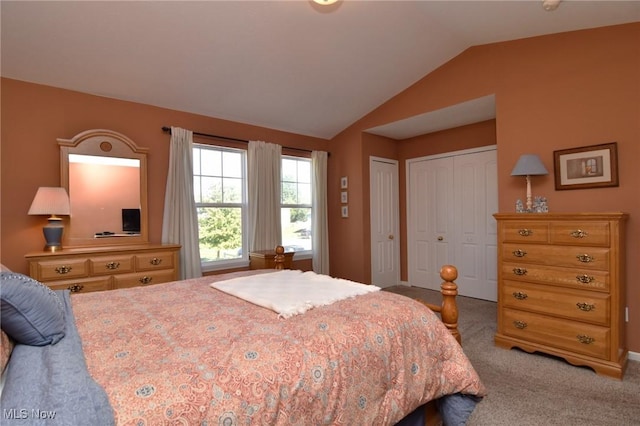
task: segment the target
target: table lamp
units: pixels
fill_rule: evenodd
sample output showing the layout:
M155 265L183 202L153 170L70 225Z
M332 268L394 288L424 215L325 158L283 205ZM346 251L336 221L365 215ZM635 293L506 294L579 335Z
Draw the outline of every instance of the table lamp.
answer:
M539 157L534 154L522 154L511 173L512 176L526 176L526 209L530 212L533 206L531 188L531 180L530 176L539 175L546 175L548 172Z
M64 228L61 218L56 215L70 215L70 203L68 195L65 189L61 187L40 187L37 192L34 198L28 213L30 215L51 215L48 219L48 224L43 227L43 231L46 242L44 250L52 252L63 250L61 242Z

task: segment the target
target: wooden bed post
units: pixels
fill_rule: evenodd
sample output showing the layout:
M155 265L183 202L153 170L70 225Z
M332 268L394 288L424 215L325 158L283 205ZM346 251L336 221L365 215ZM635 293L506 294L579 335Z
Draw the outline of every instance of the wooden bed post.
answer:
M274 266L276 270L281 270L285 269L284 266L285 259L284 252L285 250L283 246L279 245L275 248L276 255L274 257L275 266Z
M456 297L458 293L457 286L454 281L457 279L458 273L456 267L451 265L444 265L440 270L440 276L444 281L441 285L441 292L443 299L440 313L442 321L459 343L461 345L461 336L458 329L458 310L456 302Z

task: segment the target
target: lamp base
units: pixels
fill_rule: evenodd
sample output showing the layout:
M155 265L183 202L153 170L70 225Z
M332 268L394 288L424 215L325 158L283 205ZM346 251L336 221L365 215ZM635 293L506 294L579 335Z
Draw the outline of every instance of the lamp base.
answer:
M62 246L61 242L64 229L61 219L56 217L50 217L48 220L48 224L43 227L43 233L46 241L46 245L44 247L44 251L51 252L56 252L62 250Z

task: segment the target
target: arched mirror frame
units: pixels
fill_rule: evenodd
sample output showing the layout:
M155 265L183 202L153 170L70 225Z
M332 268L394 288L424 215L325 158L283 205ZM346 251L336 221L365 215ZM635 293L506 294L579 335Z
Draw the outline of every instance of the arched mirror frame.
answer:
M63 246L98 246L148 243L148 215L147 192L147 156L148 148L139 147L129 138L117 132L103 129L86 130L70 139L57 139L60 148L61 184L68 191L73 206L74 194L70 191L69 170L69 155L74 154L120 158L133 159L139 160L140 164L139 170L140 174L140 235L120 237L105 237L97 238L93 235L76 236L73 231L73 210L63 237Z

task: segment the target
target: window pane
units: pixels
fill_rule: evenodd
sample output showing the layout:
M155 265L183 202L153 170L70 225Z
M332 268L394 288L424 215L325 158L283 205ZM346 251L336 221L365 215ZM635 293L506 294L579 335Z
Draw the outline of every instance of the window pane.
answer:
M222 176L222 169L221 152L219 151L208 149L201 149L201 161L202 175L215 176Z
M295 182L283 182L282 185L281 196L282 200L282 204L298 204L297 190L297 186Z
M222 178L206 177L201 177L202 193L202 203L217 203L222 202Z
M193 166L194 170L193 171L194 175L198 175L201 174L200 171L200 156L201 150L198 148L193 148Z
M309 161L298 161L298 182L309 183L311 182L311 162Z
M235 178L224 178L223 181L224 188L223 190L224 194L223 201L225 203L242 203L242 180Z
M293 182L297 180L297 160L283 159L281 169L282 181Z
M282 236L283 244L287 250L299 251L312 250L311 214L311 208L281 208L281 214Z
M202 202L201 195L201 180L200 176L194 176L194 197L195 203L199 203Z
M209 208L202 207L198 209L200 253L202 262L221 260L238 259L242 257L242 213L241 208L217 208L213 207Z
M301 204L305 204L310 205L312 201L311 196L311 184L309 183L299 183L297 189L298 187L298 203Z
M229 152L225 151L222 155L223 176L227 177L242 178L242 154L235 152Z

